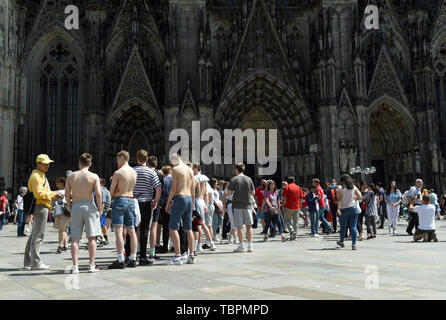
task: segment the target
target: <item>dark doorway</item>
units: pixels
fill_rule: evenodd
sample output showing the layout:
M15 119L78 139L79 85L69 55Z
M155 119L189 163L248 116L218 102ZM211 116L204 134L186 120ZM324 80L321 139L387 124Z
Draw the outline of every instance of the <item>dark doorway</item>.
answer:
M375 183L381 182L383 185L383 187L387 185L386 176L385 171L384 160L372 160L372 167L373 165L376 169L376 171L372 176L371 180Z

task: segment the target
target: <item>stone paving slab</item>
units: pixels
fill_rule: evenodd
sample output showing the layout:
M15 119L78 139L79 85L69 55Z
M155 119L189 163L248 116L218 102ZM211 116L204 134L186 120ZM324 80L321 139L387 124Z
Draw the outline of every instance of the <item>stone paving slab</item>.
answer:
M57 231L51 223L47 224L46 235L41 248L42 260L53 268L49 271L23 271L23 252L28 238L16 238L16 225L6 225L0 233L0 290L3 294L0 299L48 299L53 300L68 299L118 299L175 300L194 299L198 300L247 299L266 300L349 299L446 299L446 221L436 221L439 243L413 243L411 237L405 234L406 221L401 221L398 236L389 236L385 230L379 230L377 239L358 242L359 251L352 251L347 240L345 249L336 249L337 235L322 236L318 238L310 238L308 229L301 227L297 241L281 243L280 236L263 243L259 228L254 231L254 253L232 254L234 246L225 241L217 246L217 251L204 253L196 257L196 265L168 266L161 264L171 256L165 253L155 265L122 270L106 270L107 266L117 258L114 243L114 233L110 234L110 245L97 250L97 263L102 270L94 274L87 273L88 251L81 244L80 257L80 275L71 275L66 272L71 265L70 252L56 254L57 242ZM366 272L369 267L377 272L378 286L367 290L365 284L372 273Z

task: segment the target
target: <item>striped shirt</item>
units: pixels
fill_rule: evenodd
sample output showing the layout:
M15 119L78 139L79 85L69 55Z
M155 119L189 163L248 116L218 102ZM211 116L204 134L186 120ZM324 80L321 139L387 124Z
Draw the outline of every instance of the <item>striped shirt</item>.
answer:
M159 179L155 171L150 169L146 166L140 166L138 165L133 168L137 173L137 178L136 183L134 187L133 193L134 197L140 202L147 202L153 200L154 189L161 186Z

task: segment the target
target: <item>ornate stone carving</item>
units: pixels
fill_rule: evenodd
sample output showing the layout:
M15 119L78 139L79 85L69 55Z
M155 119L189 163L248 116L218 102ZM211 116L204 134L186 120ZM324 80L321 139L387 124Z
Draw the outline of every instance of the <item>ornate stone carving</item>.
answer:
M357 157L356 159L357 153L357 149L353 148L351 150L350 148L348 154L348 158L349 168L351 168L356 167L356 163Z
M348 149L344 148L340 148L339 151L339 157L341 172L347 172L348 168L348 160L349 162L348 153Z
M369 102L373 101L385 93L399 101L403 102L407 105L407 100L405 96L403 88L399 79L395 71L393 64L387 51L385 47L383 46L380 53L375 70L369 92L368 97Z
M132 51L126 68L124 72L114 105L120 105L132 98L137 97L144 101L150 105L157 108L158 104L150 83L140 56L136 46L135 46Z

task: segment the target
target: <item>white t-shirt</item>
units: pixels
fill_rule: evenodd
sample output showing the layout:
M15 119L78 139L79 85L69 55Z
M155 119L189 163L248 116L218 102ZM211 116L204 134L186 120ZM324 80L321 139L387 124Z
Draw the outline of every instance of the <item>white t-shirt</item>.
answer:
M344 209L352 207L358 207L359 205L359 201L355 200L355 190L359 190L355 187L355 185L353 189L343 189L340 185L338 189L341 194L342 198L339 208L340 209Z
M54 215L56 216L63 213L63 204L66 203L65 196L64 198L56 200L54 206ZM65 194L65 190L58 190L58 192L64 195Z
M419 229L424 230L435 230L435 206L431 204L427 205L421 205L414 207L414 212L418 213L419 219Z
M20 194L17 196L17 200L18 210L24 210L24 206L23 208L24 204L23 198Z

